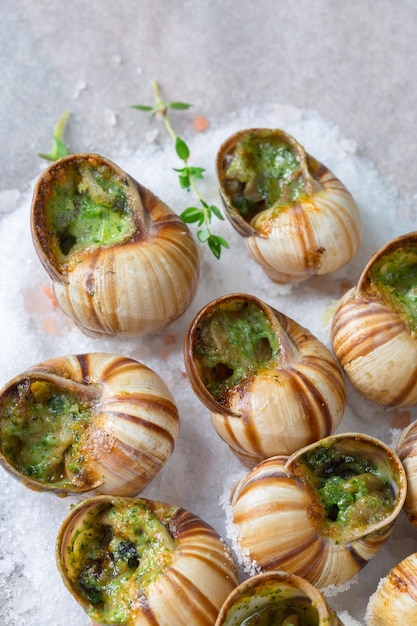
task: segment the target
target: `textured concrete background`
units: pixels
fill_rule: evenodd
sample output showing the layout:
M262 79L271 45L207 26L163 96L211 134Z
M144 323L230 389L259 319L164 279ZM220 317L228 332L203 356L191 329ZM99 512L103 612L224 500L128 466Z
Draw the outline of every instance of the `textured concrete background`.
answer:
M157 77L169 98L193 102L193 115L222 116L246 106L274 102L318 110L323 117L336 124L344 135L355 140L359 148L396 186L413 195L417 193L417 70L417 3L413 0L243 0L88 0L1 0L0 47L2 62L0 77L1 163L1 189L17 188L23 190L39 169L36 151L49 149L53 124L65 108L73 111L67 141L81 151L113 152L119 144L134 148L151 121L129 108L132 103L152 101L150 80ZM178 130L187 116L178 116Z

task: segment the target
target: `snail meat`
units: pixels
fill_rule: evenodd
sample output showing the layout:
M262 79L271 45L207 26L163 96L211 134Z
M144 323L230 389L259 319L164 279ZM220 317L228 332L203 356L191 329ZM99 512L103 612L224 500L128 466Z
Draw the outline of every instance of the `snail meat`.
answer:
M273 281L279 283L289 283L303 281L315 275L328 273L338 269L350 261L356 254L360 246L362 234L362 218L356 203L344 185L322 164L305 152L304 148L290 135L279 129L263 129L256 128L240 131L228 138L219 149L217 157L217 176L221 195L229 220L239 234L245 237L249 253Z
M231 552L216 531L194 514L172 505L138 498L117 498L110 496L96 496L77 505L65 519L59 531L56 550L58 567L66 586L90 617L99 624L120 624L131 626L150 624L157 626L213 626L221 606L228 595L237 584L237 571Z
M265 458L278 454L289 454L301 447L332 433L341 421L345 405L345 387L337 362L324 345L306 329L254 296L246 294L230 294L217 299L206 305L195 317L186 336L184 348L186 367L190 382L199 399L210 409L212 422L216 431L242 461L251 467Z
M53 163L41 176L36 186L32 204L32 236L36 252L52 280L56 299L63 310L85 334L93 336L114 335L132 336L157 333L184 313L194 297L199 275L199 261L197 247L186 225L170 208L111 161L95 154L77 154L67 156Z
M173 397L165 384L155 372L133 359L104 353L92 353L50 359L28 369L10 381L0 392L0 463L16 478L33 490L52 491L60 495L91 492L136 495L150 482L172 454L179 432L179 416Z
M305 578L312 584L321 589L330 585L338 585L348 581L375 555L389 537L406 496L406 477L400 460L390 448L375 438L359 433L344 433L326 438L303 448L289 457L278 456L267 459L254 468L234 489L231 494L232 520L240 549L260 571L281 569Z
M342 297L335 312L332 324L332 339L334 352L350 382L365 397L381 405L395 407L413 406L417 403L417 233L408 233L389 242L372 257L364 269L357 284Z

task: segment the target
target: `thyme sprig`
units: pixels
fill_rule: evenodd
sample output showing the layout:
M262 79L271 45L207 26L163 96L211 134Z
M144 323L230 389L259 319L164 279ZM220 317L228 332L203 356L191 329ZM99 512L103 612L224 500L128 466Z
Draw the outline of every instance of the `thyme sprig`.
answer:
M206 243L215 257L219 259L223 248L229 248L228 242L221 236L212 233L211 224L213 217L223 220L224 218L220 210L216 205L208 203L199 191L197 181L204 178L205 168L190 165L190 150L187 144L175 131L168 116L168 110L188 110L192 105L185 102L177 101L165 102L162 98L159 85L155 79L152 83L155 101L155 105L132 105L132 108L149 113L156 118L162 119L164 125L174 144L176 154L183 163L182 168L172 168L177 172L179 181L180 187L194 193L199 202L199 206L190 206L180 213L180 218L186 223L197 223L197 237L200 242Z
M63 139L65 129L70 115L70 111L65 111L58 120L54 128L53 137L53 141L52 146L50 152L46 153L38 153L38 156L43 159L50 161L55 161L69 154L69 150Z

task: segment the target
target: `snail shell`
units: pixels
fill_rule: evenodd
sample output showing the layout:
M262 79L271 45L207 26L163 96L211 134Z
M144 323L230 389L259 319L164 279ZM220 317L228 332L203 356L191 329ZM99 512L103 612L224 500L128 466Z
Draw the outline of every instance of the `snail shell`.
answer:
M243 463L251 467L265 458L279 454L289 454L303 446L331 434L342 420L345 404L345 386L337 363L330 351L306 329L254 296L246 294L230 294L209 302L195 317L186 335L184 349L186 370L193 390L210 412L214 429Z
M36 252L53 282L54 293L61 308L85 334L93 336L114 335L129 336L155 334L183 314L190 305L197 286L199 274L199 261L197 247L186 225L170 208L111 161L95 154L74 154L56 161L42 174L35 188L32 206L32 236Z
M230 550L215 530L194 514L172 505L138 498L117 498L110 496L96 496L77 505L65 519L59 531L56 550L58 567L66 586L90 617L100 624L122 623L128 626L213 626L223 602L238 582L235 562Z
M282 571L273 571L253 576L242 583L232 591L224 603L214 626L239 626L243 624L278 624L290 626L296 624L310 624L316 626L343 626L343 624L327 603L323 595L305 579Z
M417 312L416 307L417 295L417 233L410 233L395 239L384 246L372 257L360 276L357 286L348 291L341 299L335 312L332 325L332 338L334 352L350 382L365 397L379 404L394 407L410 406L417 404L417 335L416 330Z
M356 254L360 246L362 234L362 220L360 212L350 193L338 178L325 166L306 153L303 147L291 136L279 129L248 129L236 133L228 138L219 149L216 162L219 190L230 222L240 235L245 237L248 250L253 259L261 266L270 279L277 283L292 283L306 280L312 276L335 271L350 261Z
M90 353L50 359L31 367L11 380L0 392L0 463L10 473L29 488L40 491L51 491L63 496L72 493L111 493L115 495L135 495L145 488L170 457L179 434L179 416L173 397L167 386L153 370L130 358L104 353Z
M387 576L381 579L376 590L369 600L365 617L367 626L397 626L412 625L417 623L417 553L414 553L403 560L389 571Z
M407 478L407 496L405 501L404 508L410 522L413 526L417 527L417 422L412 422L402 433L398 441L396 451L404 467Z
M406 480L404 470L396 454L382 442L370 436L357 433L344 433L326 438L302 449L289 457L277 456L263 461L236 485L231 495L232 528L239 550L239 560L247 567L255 567L257 572L283 570L303 577L320 589L345 583L358 573L383 545L391 534L396 519L403 505L406 493Z

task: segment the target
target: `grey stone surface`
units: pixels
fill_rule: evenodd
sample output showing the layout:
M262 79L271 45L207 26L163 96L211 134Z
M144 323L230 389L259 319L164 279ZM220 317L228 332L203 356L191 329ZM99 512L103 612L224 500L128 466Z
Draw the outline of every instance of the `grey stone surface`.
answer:
M211 117L226 115L242 107L274 102L315 109L358 143L358 149L375 163L381 173L410 195L417 192L417 143L414 136L417 119L417 4L412 0L308 0L181 0L71 0L0 0L0 55L1 189L24 188L40 169L35 152L49 148L52 127L64 108L72 110L72 121L68 130L71 145L82 151L112 152L119 144L134 148L151 122L128 107L133 103L153 100L149 81L157 77L168 97L193 102L195 112Z

